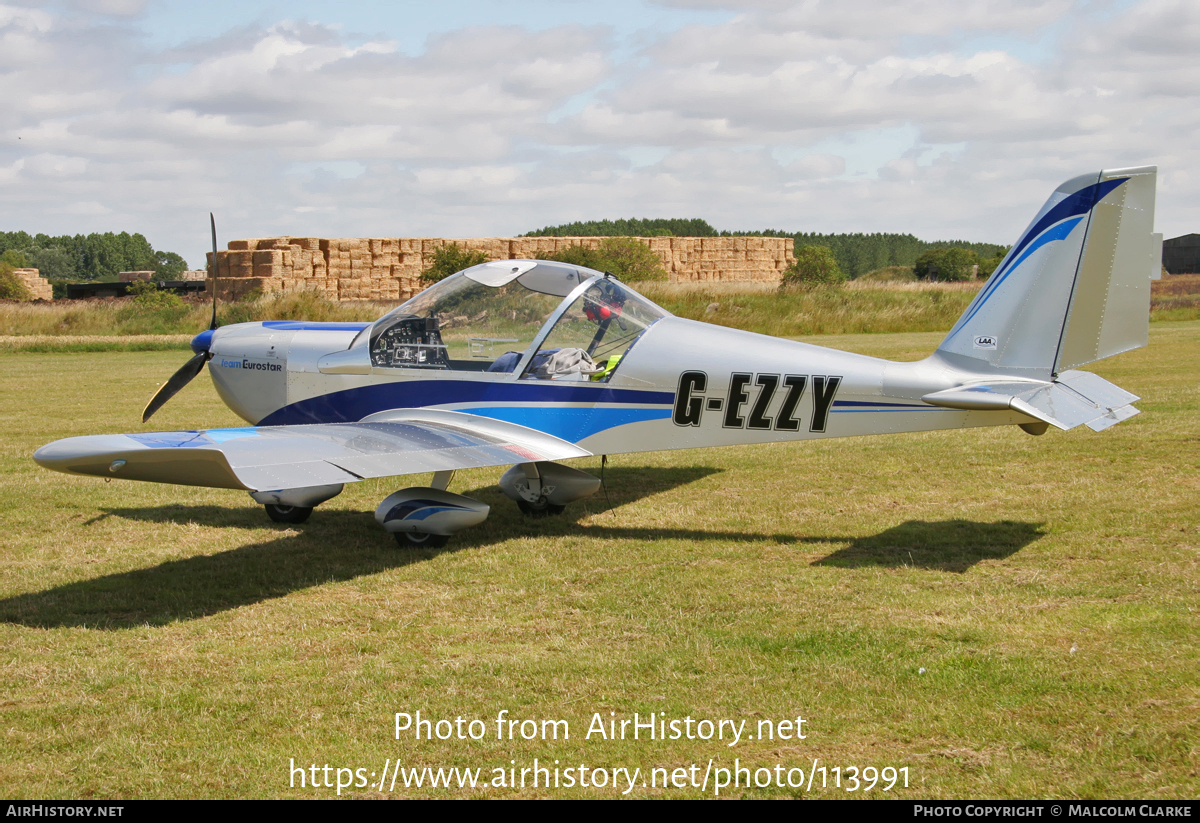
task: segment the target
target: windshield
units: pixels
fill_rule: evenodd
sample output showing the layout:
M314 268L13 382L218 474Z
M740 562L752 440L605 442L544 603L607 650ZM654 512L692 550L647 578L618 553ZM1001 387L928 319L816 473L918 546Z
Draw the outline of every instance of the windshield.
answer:
M430 368L511 371L522 353L530 348L546 321L574 289L599 273L587 268L544 261L500 260L467 269L440 281L382 317L353 345L362 345L369 339L372 364L377 367ZM503 359L503 368L493 368L496 361Z
M626 353L646 329L666 313L616 280L606 277L591 282L562 315L539 347L539 356L562 352L584 352L594 369L589 375L592 381L603 381L608 379ZM545 378L552 372L535 357L527 370L526 376Z

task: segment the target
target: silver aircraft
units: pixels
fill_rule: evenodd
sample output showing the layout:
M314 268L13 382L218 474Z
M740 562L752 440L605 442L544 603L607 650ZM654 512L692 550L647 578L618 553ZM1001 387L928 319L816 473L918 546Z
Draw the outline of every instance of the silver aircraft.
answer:
M1077 176L1057 188L935 352L920 362L898 363L674 317L612 276L582 267L536 260L499 260L468 268L430 287L373 323L259 322L215 327L195 336L193 357L152 399L142 422L207 364L220 397L249 427L71 437L39 448L33 458L46 468L73 474L245 490L278 522L300 523L347 484L369 478L433 472L431 486L402 489L381 501L375 519L403 545L442 546L451 534L485 520L489 506L446 489L456 469L509 465L499 486L528 515L552 514L599 489L599 479L557 461L596 455L1015 424L1032 435L1086 424L1097 432L1136 414L1134 395L1076 367L1147 344L1150 282L1160 272L1161 236L1153 233L1156 169L1142 166Z

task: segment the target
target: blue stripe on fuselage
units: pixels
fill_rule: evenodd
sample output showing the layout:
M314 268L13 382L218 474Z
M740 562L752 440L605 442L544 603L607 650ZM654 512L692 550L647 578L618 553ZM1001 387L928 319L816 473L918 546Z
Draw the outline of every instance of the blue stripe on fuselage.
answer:
M603 407L581 408L505 406L501 407L473 408L465 410L472 414L512 423L540 431L570 442L577 442L603 431L630 423L670 418L672 409L638 409Z
M272 413L257 424L262 426L346 422L356 422L372 414L387 410L473 403L494 403L501 404L526 403L671 405L675 398L674 392L667 392L609 388L601 384L541 381L497 382L455 379L449 375L442 380L403 380L348 389L292 403ZM476 414L475 408L462 410Z
M360 331L372 324L368 322L301 321L262 321L262 327L280 331Z

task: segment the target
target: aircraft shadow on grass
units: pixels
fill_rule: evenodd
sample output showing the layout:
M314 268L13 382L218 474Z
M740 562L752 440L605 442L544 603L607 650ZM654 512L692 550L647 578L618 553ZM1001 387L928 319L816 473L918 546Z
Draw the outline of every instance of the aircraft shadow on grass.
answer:
M805 542L840 542L848 539L851 544L811 564L844 568L880 567L893 568L908 567L962 573L980 561L1005 559L1045 535L1041 524L1016 521L980 522L964 520L935 521L908 521L874 535L854 538L804 538Z
M572 505L563 516L531 521L521 516L494 487L471 490L469 494L492 505L495 512L482 528L463 533L445 549L394 549L390 540L385 544L370 513L332 510L319 511L308 523L291 526L285 536L210 555L199 555L0 600L0 621L34 627L76 627L115 630L194 619L283 596L318 585L344 581L428 560L442 553L480 547L530 533L553 537L585 532L590 538L639 541L686 540L697 542L851 543L814 564L850 568L866 566L914 567L962 572L980 560L1007 557L1042 535L1039 525L1007 522L991 524L956 520L940 523L909 522L869 537L820 537L609 525L598 517L582 528L577 521L607 509L604 490L583 505ZM710 467L610 468L605 477L613 508L694 482L721 471ZM260 509L169 505L130 509L110 509L90 523L112 517L149 522L196 523L211 527L253 529L264 527Z

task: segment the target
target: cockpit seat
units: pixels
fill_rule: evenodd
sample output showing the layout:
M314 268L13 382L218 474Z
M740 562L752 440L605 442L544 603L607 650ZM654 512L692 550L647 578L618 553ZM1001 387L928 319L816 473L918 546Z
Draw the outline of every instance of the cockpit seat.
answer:
M509 373L513 372L519 363L522 353L523 352L509 351L499 357L489 365L486 371L496 373Z

